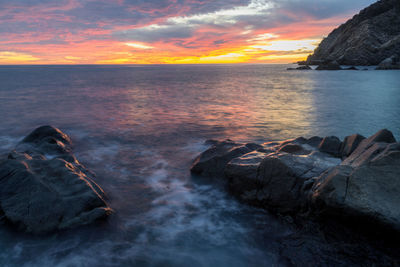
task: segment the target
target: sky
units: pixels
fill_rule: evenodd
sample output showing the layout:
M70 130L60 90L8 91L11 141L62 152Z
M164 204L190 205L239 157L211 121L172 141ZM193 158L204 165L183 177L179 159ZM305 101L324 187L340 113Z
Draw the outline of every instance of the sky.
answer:
M372 0L149 0L36 0L0 0L0 64L160 64L233 63L287 63L305 59L315 48L324 36L362 9L376 1Z

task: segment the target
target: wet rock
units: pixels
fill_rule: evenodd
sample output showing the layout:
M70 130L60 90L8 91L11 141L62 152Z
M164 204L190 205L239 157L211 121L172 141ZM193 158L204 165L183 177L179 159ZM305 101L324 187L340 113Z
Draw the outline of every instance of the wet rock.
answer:
M259 188L259 182L257 179L257 174L260 163L264 160L269 151L266 153L264 152L254 151L244 155L231 160L227 165L225 171L225 176L229 181L229 185L231 192L238 196L242 195L244 192L256 190Z
M71 141L69 137L58 129L50 126L44 126L35 130L18 144L15 150L10 153L7 158L0 161L0 207L6 220L20 229L29 232L41 234L63 229L71 228L81 225L89 224L98 219L105 218L112 212L105 200L105 195L102 189L93 181L91 172L78 162L71 152Z
M342 69L338 62L336 61L331 61L329 62L323 63L319 65L316 69L317 70L342 70Z
M393 56L391 57L386 59L381 62L376 69L377 70L391 70L400 69L400 61L398 57L399 56Z
M359 70L359 69L353 66L346 68L342 69L344 70Z
M340 160L318 151L314 151L307 155L298 155L286 153L269 154L261 163L259 167L257 176L259 187L256 192L246 192L246 199L261 203L262 206L280 213L297 213L305 205L307 190L310 186L306 187L308 183L314 183L313 178L318 176L329 168L339 164Z
M312 191L311 202L316 212L322 214L327 214L335 216L347 216L350 218L362 218L369 222L387 225L400 232L400 144L392 142L394 139L391 133L386 130L382 130L369 138L362 141L356 150L339 166L323 174L314 185Z
M305 143L311 146L316 148L317 147L318 147L321 142L324 139L318 136L314 136L314 137L309 138Z
M328 136L330 137L325 137L321 142L318 147L321 152L324 152L332 155L336 157L339 157L340 155L340 151L342 144L342 143L338 137L332 136Z
M396 140L391 132L386 129L382 129L375 134L368 138L363 140L357 147L354 152L351 153L350 156L343 161L343 164L348 165L358 166L368 162L371 159L377 154L378 154L386 148L387 144L394 143L396 142Z
M349 136L345 137L345 138L340 149L340 155L343 157L341 158L346 158L355 151L355 150L361 142L365 139L367 139L363 136L358 134L356 134Z
M255 144L250 144L236 143L232 141L228 140L226 141L219 141L214 143L211 148L204 152L196 158L191 168L191 172L198 175L216 177L223 177L225 168L229 161L236 158L260 148L262 148L262 146Z
M371 222L375 225L388 225L400 232L400 145L389 130L383 129L367 139L357 134L346 137L343 144L337 137L332 136L323 138L317 137L307 139L302 137L281 142L264 143L261 148L255 144L248 145L231 142L220 142L204 153L196 160L196 164L204 164L200 170L212 175L217 171L220 176L222 171L227 180L230 191L240 199L252 205L264 208L280 214L288 214L297 218L303 218L332 216L332 219L349 218Z
M307 195L306 191L311 189L313 182L313 178L318 176L328 168L339 164L340 160L318 151L307 144L309 140L304 138L297 138L299 139L290 140L283 142L279 145L271 147L275 150L268 153L263 153L258 150L234 159L229 162L225 170L225 175L228 179L229 187L231 191L242 200L253 205L260 206L281 213L292 213L296 212L303 206Z
M279 152L285 152L293 154L296 153L301 153L303 151L303 147L301 145L295 144L287 144L283 146L279 149L278 153Z
M310 66L306 65L304 66L300 66L296 68L287 68L287 70L312 70L312 68Z

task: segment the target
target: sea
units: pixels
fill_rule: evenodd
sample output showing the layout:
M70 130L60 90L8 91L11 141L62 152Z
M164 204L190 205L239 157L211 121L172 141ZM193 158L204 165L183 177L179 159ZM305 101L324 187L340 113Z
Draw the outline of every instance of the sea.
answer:
M37 127L44 125L53 125L69 135L73 142L73 151L79 161L96 174L94 179L108 195L110 206L116 211L108 220L92 225L42 236L20 233L0 225L0 266L272 266L286 266L303 260L301 255L286 253L287 247L293 245L287 240L297 231L289 222L264 210L248 206L239 202L226 192L222 181L205 177L195 177L190 174L191 164L197 155L208 148L204 141L211 139L261 143L300 137L336 135L341 138L356 133L368 136L383 128L389 129L400 141L400 71L377 71L372 67L367 71L286 71L293 65L239 64L235 65L88 65L66 66L0 66L0 154L4 155L13 149L18 142ZM321 238L321 257L339 258Z

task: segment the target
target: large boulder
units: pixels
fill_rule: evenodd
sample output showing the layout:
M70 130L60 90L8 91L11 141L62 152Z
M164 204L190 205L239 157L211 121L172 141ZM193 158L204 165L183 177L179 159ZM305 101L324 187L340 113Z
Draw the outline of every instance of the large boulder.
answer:
M370 160L377 154L384 150L387 144L393 143L397 142L393 135L390 131L386 129L382 129L375 134L366 139L362 140L355 150L351 153L349 157L344 160L342 164L347 165L351 165L354 167L356 167L366 163Z
M318 147L321 152L324 152L332 155L336 157L339 157L340 155L340 151L342 144L342 143L338 137L334 136L328 136L323 139L319 145L319 147Z
M43 126L34 131L20 142L7 158L0 160L0 208L6 221L24 231L39 234L51 232L57 230L70 228L91 223L98 219L107 217L112 211L105 200L105 193L92 179L93 174L77 161L72 153L71 142L70 138L58 129L50 126Z
M210 148L201 154L195 159L193 164L191 168L191 173L203 176L216 177L223 177L226 165L233 159L258 149L262 148L262 146L257 144L249 143L250 144L237 143L230 140L224 141L218 141L208 142L212 144Z
M286 141L274 146L269 146L265 151L261 150L251 152L231 160L227 165L225 171L225 175L228 179L228 184L231 191L242 200L251 204L269 209L281 213L296 213L305 203L307 192L311 188L314 178L317 177L327 169L340 163L340 159L331 156L325 153L321 153L314 147L306 144L315 140L299 138L298 139Z
M383 225L389 225L400 232L400 144L395 142L393 135L388 130L383 130L370 137L362 141L355 151L340 165L324 173L313 186L311 197L311 204L316 213L351 218L365 218L366 222L379 223Z
M342 158L346 158L352 154L358 146L365 138L364 136L357 134L353 134L353 135L345 137L345 138L340 148L340 154Z

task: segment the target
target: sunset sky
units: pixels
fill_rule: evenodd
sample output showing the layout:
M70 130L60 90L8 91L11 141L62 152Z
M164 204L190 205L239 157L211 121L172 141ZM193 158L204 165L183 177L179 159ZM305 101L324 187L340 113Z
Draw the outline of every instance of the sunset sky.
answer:
M304 59L330 31L353 16L356 12L376 1L370 0L209 0L97 0L41 0L0 0L0 64L132 64L189 63L286 63Z

